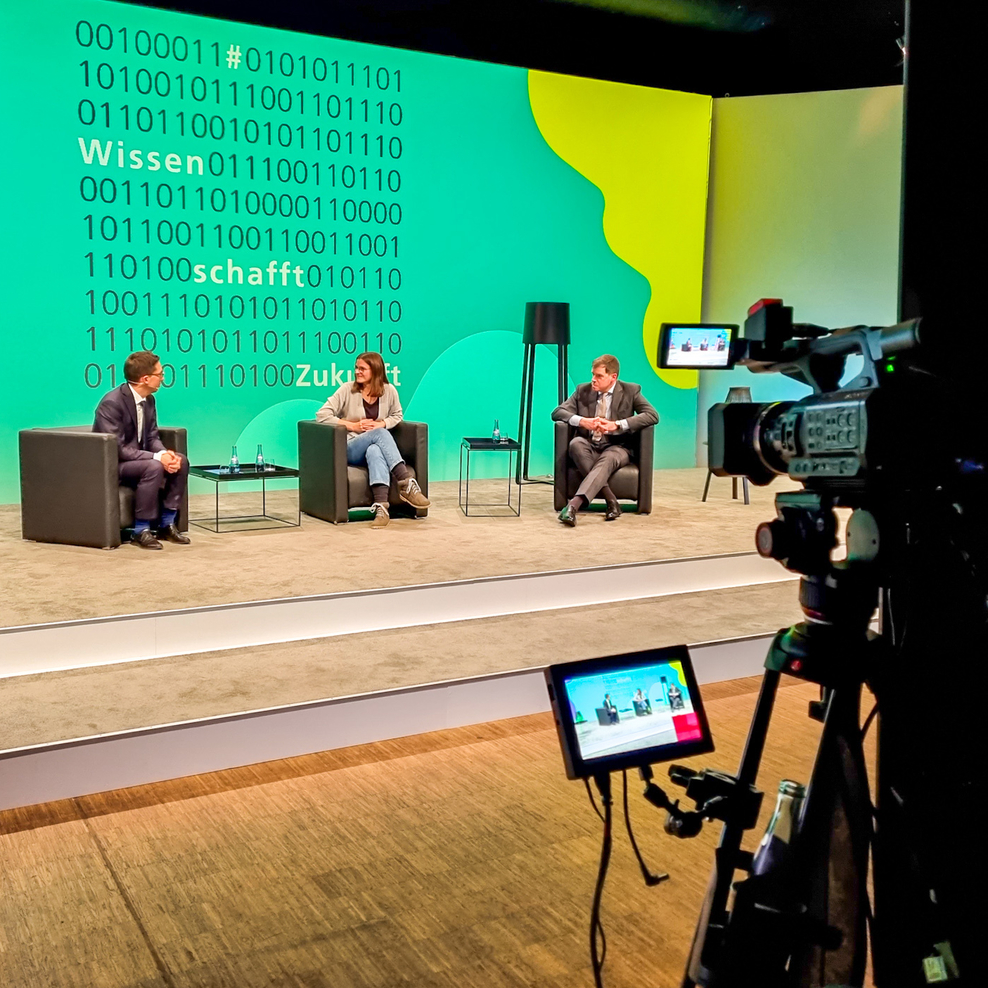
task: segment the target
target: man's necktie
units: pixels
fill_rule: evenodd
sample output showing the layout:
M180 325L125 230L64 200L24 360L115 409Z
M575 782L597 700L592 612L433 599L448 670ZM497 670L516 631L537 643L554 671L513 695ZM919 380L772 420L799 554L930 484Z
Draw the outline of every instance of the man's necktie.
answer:
M143 449L144 417L144 401L136 402L137 422L137 430L138 446Z
M606 418L606 393L602 393L598 396L597 403L596 416L599 418ZM594 430L592 436L595 443L601 442L604 434L599 430Z

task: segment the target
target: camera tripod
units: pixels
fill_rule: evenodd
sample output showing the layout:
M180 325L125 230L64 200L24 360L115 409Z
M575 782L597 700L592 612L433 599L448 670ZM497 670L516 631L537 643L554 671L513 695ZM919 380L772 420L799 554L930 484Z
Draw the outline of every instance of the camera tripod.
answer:
M809 491L780 493L776 499L778 518L759 527L756 539L759 552L802 574L799 601L807 620L778 633L770 646L761 688L737 774L694 773L673 765L669 773L696 802L699 815L724 821L714 865L683 980L683 988L805 988L832 985L862 986L865 974L869 906L867 879L873 823L859 717L861 689L878 665L883 640L868 629L878 601L877 538L873 517L866 512L855 512L849 525L848 559L836 564L829 560L836 538L835 499ZM751 872L753 855L740 849L744 831L753 828L761 798L755 784L781 673L821 685L821 699L810 704L809 715L824 724L796 839L784 867L735 882L736 871Z

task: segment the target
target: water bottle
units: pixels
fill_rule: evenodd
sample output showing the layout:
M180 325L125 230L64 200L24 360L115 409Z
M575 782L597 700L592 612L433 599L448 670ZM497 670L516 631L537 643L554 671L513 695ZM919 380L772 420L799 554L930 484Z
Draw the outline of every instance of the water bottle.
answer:
M792 842L798 826L800 812L806 795L806 787L800 783L790 780L781 780L779 787L775 809L764 835L755 853L751 872L756 875L765 875L784 871L791 858L792 852Z
M240 474L240 463L237 451L237 447L235 444L232 449L229 467L231 474Z
M264 472L265 468L265 463L262 450L262 445L258 443L255 462L256 472Z
M494 425L492 435L492 442L498 445L501 441L501 434L499 428L499 424L498 419L494 419Z

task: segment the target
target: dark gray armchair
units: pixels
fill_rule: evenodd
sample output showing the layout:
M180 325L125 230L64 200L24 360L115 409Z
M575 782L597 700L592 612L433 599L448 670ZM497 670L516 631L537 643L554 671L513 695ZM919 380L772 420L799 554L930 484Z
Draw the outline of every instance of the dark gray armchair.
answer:
M636 501L639 514L650 514L652 501L655 426L649 426L630 435L632 462L616 471L608 484L618 499ZM575 495L581 479L569 455L569 443L577 431L567 423L556 421L554 426L554 507L558 512Z
M118 483L118 449L116 436L105 433L94 433L89 426L22 430L19 435L22 536L26 540L113 549L122 543L121 531L134 525L134 489ZM158 432L165 446L187 456L187 429L161 427ZM182 532L188 530L188 497L186 493L180 508L177 525Z
M343 426L324 425L308 419L298 422L299 484L300 511L335 524L348 521L350 508L369 508L373 501L366 466L351 466L346 463L346 430ZM416 479L424 494L428 497L428 427L425 423L402 420L390 431L409 470ZM415 509L400 500L396 482L392 476L389 499L391 507L424 517L429 509Z

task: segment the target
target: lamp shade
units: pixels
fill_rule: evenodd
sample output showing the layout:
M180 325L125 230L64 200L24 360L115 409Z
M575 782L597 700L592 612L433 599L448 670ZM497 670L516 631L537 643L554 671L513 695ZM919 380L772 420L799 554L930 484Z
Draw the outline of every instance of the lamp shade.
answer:
M547 344L567 346L570 342L569 302L527 302L526 307L523 341L526 344Z

